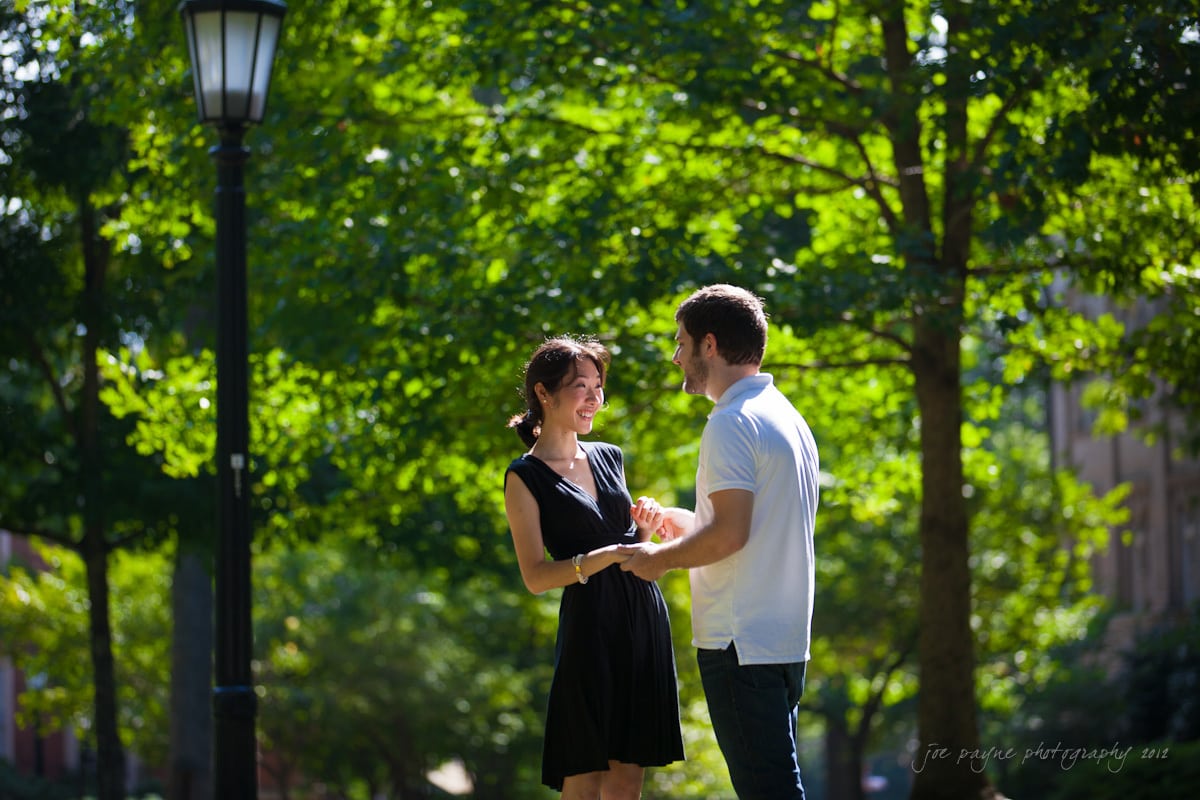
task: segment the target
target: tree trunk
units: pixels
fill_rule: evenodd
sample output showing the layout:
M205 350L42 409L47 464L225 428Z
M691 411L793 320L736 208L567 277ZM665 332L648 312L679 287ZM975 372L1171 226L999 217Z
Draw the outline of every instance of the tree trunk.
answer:
M888 71L894 100L885 121L891 135L904 219L904 229L896 231L908 271L928 283L911 298L914 309L911 363L921 422L922 491L920 524L921 558L918 651L920 689L918 700L919 750L915 758L911 800L971 800L996 796L986 776L961 755L979 749L974 678L974 639L970 628L971 582L969 563L969 522L963 494L961 364L960 352L965 280L973 232L975 165L971 162L968 117L973 65L968 48L956 45L969 23L964 0L950 0L943 11L949 22L946 67L946 108L938 117L945 149L940 255L937 246L923 157L921 104L903 3L889 3L881 12Z
M106 521L103 454L101 444L98 357L104 306L104 289L108 260L107 246L99 236L95 210L85 196L78 204L85 273L82 303L83 339L81 353L83 384L80 402L77 446L80 459L80 486L83 503L83 537L80 548L86 565L89 603L90 640L93 675L97 762L98 800L122 800L125 795L126 770L124 749L118 732L116 685L110 621L109 587L107 571L108 545L105 534Z
M864 800L862 781L862 770L861 755L854 752L854 743L844 714L836 713L826 716L825 745L825 756L827 780L827 800Z
M915 777L910 797L914 800L971 800L992 795L987 777L963 755L979 749L974 678L974 639L970 628L971 580L968 558L968 519L962 491L960 358L958 326L943 317L936 321L921 320L916 329L913 365L921 422L922 484L920 535L922 549L919 608L918 662L921 686L918 701L919 750L914 760Z
M213 622L212 576L207 568L207 560L181 546L176 560L172 590L173 625L171 651L170 734L168 800L208 800L212 793L212 709L211 705L213 674L212 660Z
M97 788L98 800L122 800L125 796L125 755L118 731L115 672L109 611L109 589L107 571L107 552L101 531L90 531L85 535L84 550L88 587L91 655L93 670L95 729L97 753Z

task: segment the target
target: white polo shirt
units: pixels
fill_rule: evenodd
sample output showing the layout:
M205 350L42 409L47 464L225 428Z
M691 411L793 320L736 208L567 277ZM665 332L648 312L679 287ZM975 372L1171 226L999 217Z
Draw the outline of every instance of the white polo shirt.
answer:
M728 489L743 489L755 494L750 533L745 548L720 562L690 570L694 647L720 650L735 642L741 665L808 661L814 594L814 526L818 495L819 460L815 442L806 421L774 385L771 374L759 373L733 383L718 399L702 434L697 475L696 529L713 521L710 493Z

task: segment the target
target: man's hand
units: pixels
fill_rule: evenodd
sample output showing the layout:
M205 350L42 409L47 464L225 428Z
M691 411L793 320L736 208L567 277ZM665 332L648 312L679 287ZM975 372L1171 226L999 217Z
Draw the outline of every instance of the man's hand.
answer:
M670 541L682 537L691 532L695 522L695 514L691 510L677 507L662 508L662 519L657 532L663 541Z
M619 553L628 554L628 558L620 564L623 571L631 572L641 579L648 581L655 581L667 572L667 567L662 564L662 558L657 554L662 546L651 542L644 542L637 544L619 546Z

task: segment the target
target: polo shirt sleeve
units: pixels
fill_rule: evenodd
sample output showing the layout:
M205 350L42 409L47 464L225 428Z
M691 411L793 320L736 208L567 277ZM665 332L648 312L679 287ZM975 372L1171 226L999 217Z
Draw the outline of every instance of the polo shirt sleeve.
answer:
M704 432L705 443L709 452L706 488L708 493L731 489L740 489L754 492L756 488L756 473L757 451L754 433L747 420L738 414L715 414L709 421Z

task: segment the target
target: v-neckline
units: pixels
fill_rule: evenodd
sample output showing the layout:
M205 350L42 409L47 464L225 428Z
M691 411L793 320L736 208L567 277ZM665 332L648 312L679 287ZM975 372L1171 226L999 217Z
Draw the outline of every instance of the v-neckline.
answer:
M583 452L584 458L596 489L595 497L581 484L556 470L539 457L530 452L525 455L540 464L559 478L576 489L598 506L600 490L595 471L591 462L589 449L585 447L580 442L579 447Z

